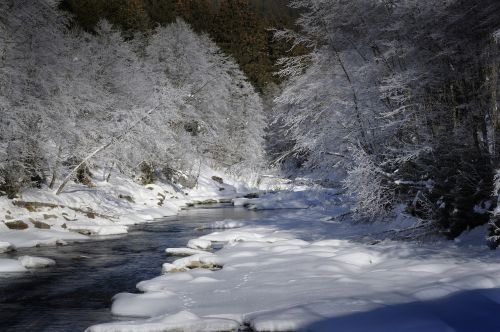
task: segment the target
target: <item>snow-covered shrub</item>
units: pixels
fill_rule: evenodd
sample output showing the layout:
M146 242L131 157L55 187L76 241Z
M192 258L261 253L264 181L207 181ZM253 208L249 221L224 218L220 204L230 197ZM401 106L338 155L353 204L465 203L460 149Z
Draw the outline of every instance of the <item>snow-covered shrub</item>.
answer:
M349 149L353 157L352 165L347 172L347 176L344 181L344 186L349 194L354 197L355 201L354 211L357 217L362 218L375 219L385 217L392 209L396 200L395 185L388 174L373 160L373 156L368 155L365 151L358 147Z

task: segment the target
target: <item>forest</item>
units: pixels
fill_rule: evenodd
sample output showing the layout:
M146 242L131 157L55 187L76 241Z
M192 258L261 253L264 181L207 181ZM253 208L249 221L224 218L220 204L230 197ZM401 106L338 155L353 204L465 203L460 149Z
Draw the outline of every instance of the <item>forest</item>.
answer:
M62 1L55 6L49 2L6 1L2 6L2 61L1 174L2 192L13 197L24 185L52 185L95 146L119 139L102 156L102 163L137 176L150 177L158 173L170 178L177 173L193 173L203 158L219 167L237 170L277 167L290 177L304 175L327 185L342 185L353 200L353 215L368 221L386 217L404 205L405 211L452 238L465 230L490 221L492 241L498 238L493 213L496 206L495 175L498 162L500 121L498 112L499 26L494 14L500 9L497 1L446 1L436 4L432 1L292 1L289 10L283 2L273 2L270 10L259 11L259 3L248 1ZM85 182L85 172L80 170L78 179Z
M134 331L196 332L469 331L499 331L500 241L500 0L1 0L0 9L0 308L0 331L70 331L103 332Z

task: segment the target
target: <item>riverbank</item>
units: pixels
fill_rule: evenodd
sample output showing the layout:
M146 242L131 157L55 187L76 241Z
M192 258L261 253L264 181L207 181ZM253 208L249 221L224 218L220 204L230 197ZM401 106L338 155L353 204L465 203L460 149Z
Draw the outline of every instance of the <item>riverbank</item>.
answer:
M141 185L132 179L116 172L105 178L93 175L90 186L71 182L61 194L57 195L50 188L31 189L24 191L16 198L12 200L0 196L0 253L28 247L55 246L109 236L126 234L131 225L153 222L162 218L178 215L181 209L194 205L224 203L232 203L234 199L259 190L252 182L213 170L205 166L201 170L195 188L187 188L177 184L159 181L153 184ZM19 272L31 267L18 261L0 257L0 273ZM99 174L99 170L94 170L92 174Z

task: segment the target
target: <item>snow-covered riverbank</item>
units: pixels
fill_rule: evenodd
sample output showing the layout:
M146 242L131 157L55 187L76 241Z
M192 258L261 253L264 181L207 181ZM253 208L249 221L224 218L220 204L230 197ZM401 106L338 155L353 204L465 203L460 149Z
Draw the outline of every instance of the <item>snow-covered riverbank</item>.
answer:
M461 319L450 320L445 317L462 304L458 303L436 314L433 306L438 301L476 290L490 290L482 294L465 295L465 299L476 300L475 296L484 297L484 307L470 308L470 317L500 305L495 288L500 288L500 255L485 248L483 230L477 230L463 236L461 241L420 244L388 241L372 244L353 241L365 235L398 227L395 223L364 225L354 225L347 221L343 223L331 221L332 210L310 208L284 212L278 216L263 220L248 222L220 221L211 226L220 230L188 242L187 249L169 248L167 254L188 255L162 267L166 274L138 283L138 294L123 293L115 295L111 309L114 315L142 317L133 321L121 321L89 327L90 332L115 331L236 331L245 324L255 331L332 331L339 327L341 331L452 331ZM381 311L385 318L375 323L373 314ZM221 243L224 248L214 253L210 248ZM360 319L349 319L350 315L363 314ZM491 324L493 318L487 318L481 324Z
M26 247L63 245L75 241L83 241L96 237L126 234L130 225L151 222L160 218L177 215L181 209L194 204L215 203L227 203L238 197L243 196L250 191L259 190L245 181L204 167L199 177L197 187L189 189L170 183L160 182L143 186L129 178L115 172L108 182L95 176L92 180L92 187L74 183L68 185L64 192L58 195L47 188L26 190L14 201L0 196L0 253ZM17 261L5 259L0 262L2 272L17 272L21 269Z

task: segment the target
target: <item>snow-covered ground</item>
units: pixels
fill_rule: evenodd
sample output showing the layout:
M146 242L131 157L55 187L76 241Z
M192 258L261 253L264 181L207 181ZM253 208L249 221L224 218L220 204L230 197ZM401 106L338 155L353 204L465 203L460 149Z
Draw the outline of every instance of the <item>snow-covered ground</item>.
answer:
M441 241L430 243L383 241L366 241L385 231L410 226L412 219L366 225L337 220L335 216L344 215L345 208L338 199L336 207L314 207L285 211L270 219L248 222L220 221L213 224L215 232L190 241L187 249L178 248L166 249L169 255L187 256L163 266L164 274L153 279L140 282L137 286L139 294L121 293L113 297L112 314L138 318L132 321L120 321L89 327L88 332L117 331L237 331L239 326L245 325L257 331L455 331L463 318L450 319L454 310L468 301L483 301L484 307L467 308L472 318L492 310L500 310L500 297L495 289L500 287L500 256L485 246L484 229L477 229L454 242ZM283 195L293 196L304 202L302 193L265 196L253 206L272 208L273 200L280 209ZM209 248L222 243L224 248L215 252Z
M163 217L177 215L182 208L192 204L231 202L234 198L256 190L251 181L229 175L212 169L205 165L201 168L197 186L191 190L171 183L161 182L144 186L119 173L113 173L108 182L98 176L92 176L93 187L89 187L81 184L69 183L60 195L56 195L53 190L47 188L26 190L12 201L4 196L0 198L0 253L26 247L64 245L71 242L88 240L93 237L114 235L127 233L129 225L150 222ZM6 272L17 269L16 273L22 270L17 263L7 261L0 261L0 272ZM99 170L94 170L93 174L100 174Z
M487 250L484 229L476 229L451 243L437 237L433 243L402 242L383 240L387 234L407 234L416 221L401 214L393 221L368 224L352 222L349 217L349 201L339 190L300 186L284 181L265 180L257 189L238 184L227 184L211 177L224 175L204 172L197 189L182 191L167 184L141 186L117 175L115 182L97 182L93 189L71 184L62 195L56 196L47 190L26 192L18 201L58 204L54 207L36 207L16 204L6 200L1 201L0 212L6 219L0 226L0 251L4 252L19 247L64 244L68 241L81 241L93 236L126 232L129 224L151 221L162 216L176 214L183 206L203 201L233 200L235 205L243 205L250 209L280 209L279 213L262 220L220 220L203 227L214 232L188 241L185 248L165 248L166 255L180 257L171 263L158 262L164 274L137 284L138 293L119 293L113 299L112 314L125 317L117 321L89 327L88 331L238 331L243 325L255 331L445 331L455 331L458 320L450 319L457 301L485 302L471 310L476 314L500 309L500 258L496 252ZM17 259L0 258L0 273L24 273L31 269L51 266L57 263L41 257L22 256ZM19 221L29 226L21 230L8 229L6 223Z

